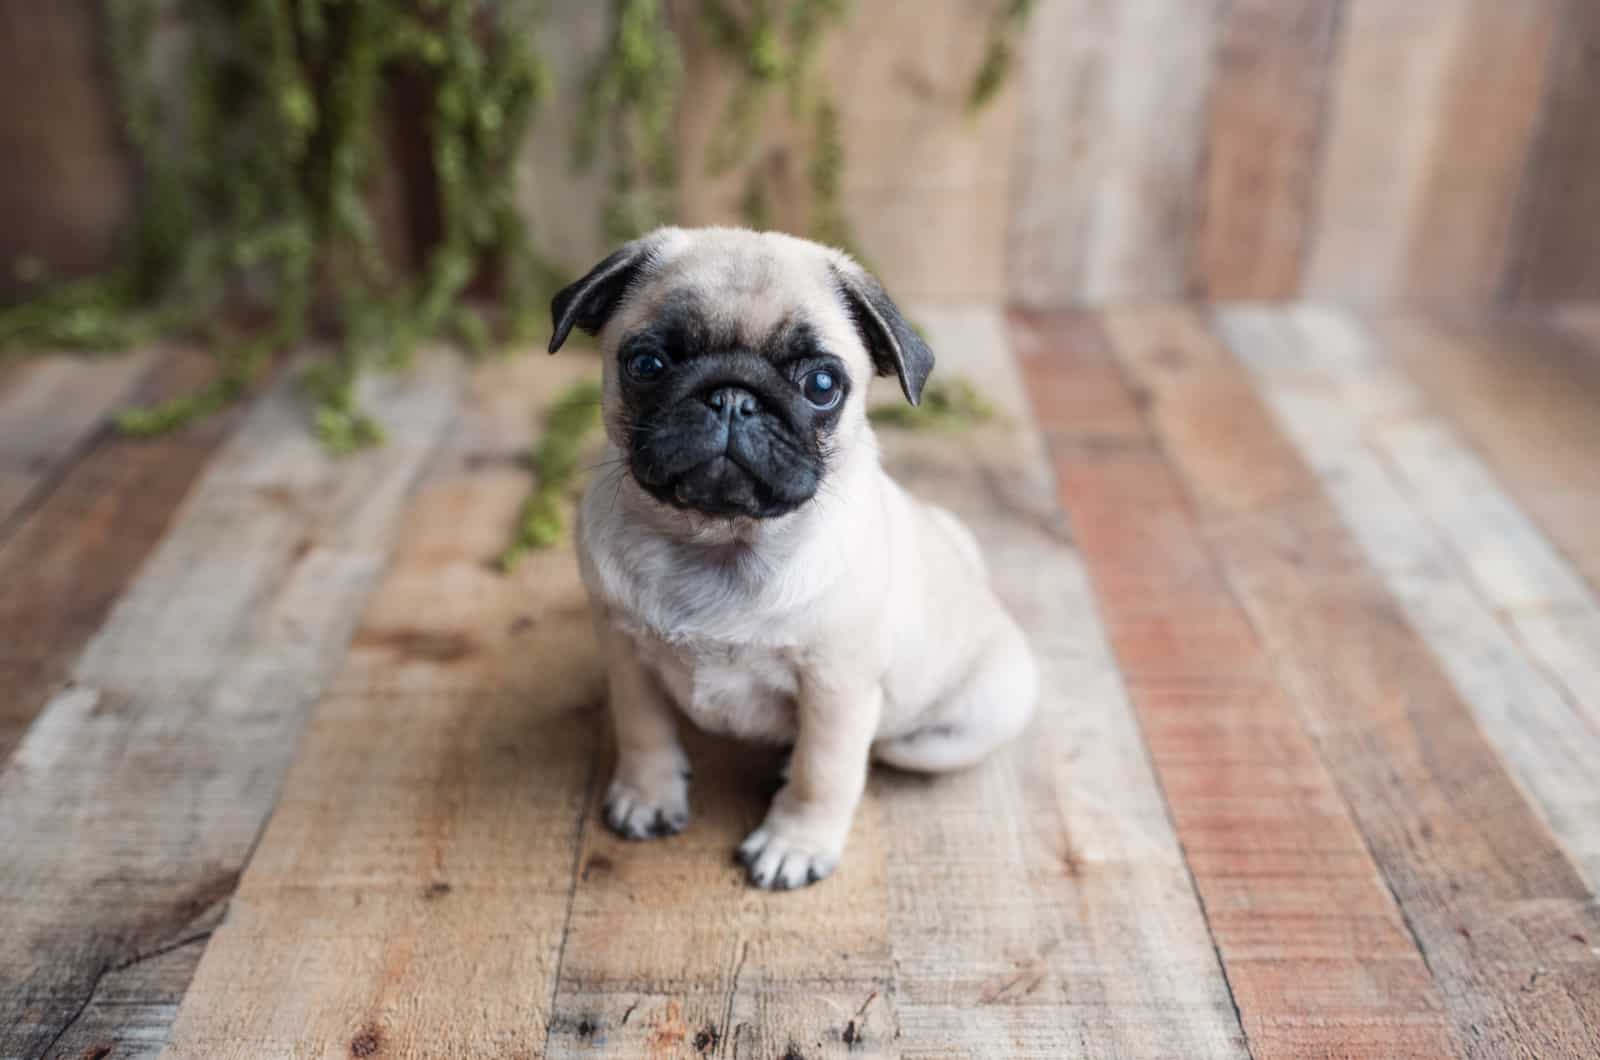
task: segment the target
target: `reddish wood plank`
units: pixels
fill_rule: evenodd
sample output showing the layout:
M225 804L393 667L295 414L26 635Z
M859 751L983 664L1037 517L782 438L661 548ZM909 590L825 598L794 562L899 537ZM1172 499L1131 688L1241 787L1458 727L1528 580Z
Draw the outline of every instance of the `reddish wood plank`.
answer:
M147 441L109 435L66 473L46 499L0 545L0 615L0 765L4 761L90 635L167 528L172 515L209 456L237 419L237 410L229 410L187 430ZM214 359L193 350L167 354L136 389L135 402L157 401L198 387L214 376Z
M1039 352L1024 360L1041 426L1050 438L1061 495L1088 566L1128 690L1137 710L1254 1057L1434 1057L1452 1054L1450 1034L1433 981L1303 722L1274 674L1268 655L1205 543L1180 486L1119 378L1102 334L1084 317L1014 317L1013 328L1030 336L1018 346ZM1050 400L1068 391L1101 395L1101 413L1085 418L1077 404ZM1119 445L1105 445L1107 421L1113 422Z
M1590 0L1566 0L1558 44L1552 57L1549 89L1538 143L1530 159L1521 206L1517 242L1506 280L1507 292L1517 300L1529 303L1600 297L1600 257L1594 250L1600 243L1600 124L1595 117L1595 101L1600 98L1600 5Z
M1437 663L1368 568L1315 479L1276 428L1240 369L1194 313L1183 309L1109 313L1108 326L1121 364L1145 402L1151 429L1182 479L1201 529L1312 733L1435 978L1462 1052L1479 1057L1588 1057L1600 1052L1600 910L1550 833L1513 783ZM1237 488L1258 478L1278 484L1269 494Z
M1384 317L1373 322L1390 349L1431 400L1488 459L1500 480L1593 587L1600 591L1600 449L1600 358L1583 340L1528 318L1423 318L1405 315Z
M1200 175L1202 185L1190 271L1190 292L1205 298L1262 300L1291 297L1299 291L1327 106L1325 97L1335 50L1334 32L1340 0L1236 0L1226 11L1220 37L1210 103L1208 139Z

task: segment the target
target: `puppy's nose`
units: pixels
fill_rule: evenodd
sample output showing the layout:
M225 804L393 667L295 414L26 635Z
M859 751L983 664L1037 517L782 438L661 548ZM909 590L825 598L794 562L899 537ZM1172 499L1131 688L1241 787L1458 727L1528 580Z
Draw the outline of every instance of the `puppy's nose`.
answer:
M733 386L724 386L713 390L705 398L708 405L715 410L739 418L745 418L754 414L758 408L758 401L749 391Z

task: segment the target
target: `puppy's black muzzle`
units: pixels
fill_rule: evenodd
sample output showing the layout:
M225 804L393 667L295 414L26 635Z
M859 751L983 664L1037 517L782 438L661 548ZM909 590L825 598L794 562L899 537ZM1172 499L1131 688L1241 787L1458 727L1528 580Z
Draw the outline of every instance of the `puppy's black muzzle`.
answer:
M818 457L807 451L805 435L793 424L793 385L778 374L747 364L738 364L736 372L698 372L663 398L656 408L643 415L631 441L630 463L636 480L657 499L677 507L719 517L772 518L792 511L813 497L820 481Z

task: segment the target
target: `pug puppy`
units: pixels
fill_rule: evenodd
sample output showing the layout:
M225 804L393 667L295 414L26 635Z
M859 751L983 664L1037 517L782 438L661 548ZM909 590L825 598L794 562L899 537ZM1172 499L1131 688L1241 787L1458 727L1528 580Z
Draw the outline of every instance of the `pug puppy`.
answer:
M872 760L930 774L970 766L1023 729L1035 707L1038 673L1024 635L991 591L978 542L952 514L907 495L883 470L865 404L873 375L896 375L907 401L917 404L935 356L875 280L844 253L790 236L735 229L666 228L622 247L553 299L553 354L576 327L597 337L604 356L603 407L609 473L594 474L580 506L577 539L582 571L605 652L618 759L603 810L608 826L631 840L675 835L689 820L690 765L676 731L679 712L706 730L792 747L786 781L738 853L756 887L792 889L826 878L839 863Z

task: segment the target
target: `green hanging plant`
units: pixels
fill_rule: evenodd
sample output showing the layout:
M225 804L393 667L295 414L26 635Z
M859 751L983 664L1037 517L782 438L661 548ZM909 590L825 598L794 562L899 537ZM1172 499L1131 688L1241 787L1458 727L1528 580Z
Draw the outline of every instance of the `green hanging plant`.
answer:
M575 160L585 167L594 161L601 131L607 131L612 152L612 184L602 204L602 226L610 242L624 242L673 219L676 176L674 125L682 79L682 55L661 0L612 0L613 26L611 44L593 72L583 102L573 146Z
M381 429L354 397L355 382L368 363L403 364L420 341L447 335L475 348L490 344L490 328L462 299L477 272L497 263L509 280L507 314L513 332L535 314L528 306L540 267L516 210L511 173L546 78L527 31L533 17L531 0L407 0L193 0L181 9L189 41L183 74L185 109L176 114L153 75L150 46L161 16L159 0L108 0L108 42L125 138L140 162L143 203L122 264L102 277L66 285L29 304L0 312L0 346L127 346L164 333L201 334L223 363L218 379L202 391L122 416L121 427L137 434L174 429L251 391L274 356L307 338L315 309L326 304L340 341L303 374L318 434L333 452L345 452L380 441ZM415 280L391 277L370 207L371 184L383 157L387 89L402 77L420 85L441 230ZM270 321L247 331L229 330L222 323L266 310Z
M117 265L98 276L48 287L34 300L0 311L0 349L118 349L176 333L209 341L222 365L216 380L201 391L120 416L121 429L140 435L173 430L252 392L277 356L304 341L318 322L330 325L338 340L301 375L318 435L332 452L349 452L381 440L381 427L355 398L356 382L368 367L403 365L420 342L449 337L475 353L542 331L546 299L568 276L538 253L516 206L512 174L547 79L531 35L538 0L188 0L171 16L164 0L106 0L107 47L124 138L139 162L141 202ZM803 149L811 205L806 234L858 253L842 201L843 151L837 107L814 74L822 44L848 14L848 0L700 0L698 23L740 81L704 160L713 173L746 167L742 210L749 224L767 228L775 215L761 165L762 121L780 92L807 141ZM673 219L677 169L673 131L683 76L682 50L664 0L611 0L611 41L590 79L572 149L586 165L605 141L612 156L612 184L601 206L607 238L620 241ZM394 85L416 89L439 228L414 274L394 275L371 210L372 184L383 162ZM1032 0L1001 0L969 101L975 109L993 97L1009 70ZM164 92L154 69L152 43L164 17L181 17L186 38L180 92ZM468 285L487 269L497 272L503 293L498 324L467 301ZM23 262L18 271L43 285L40 266Z

